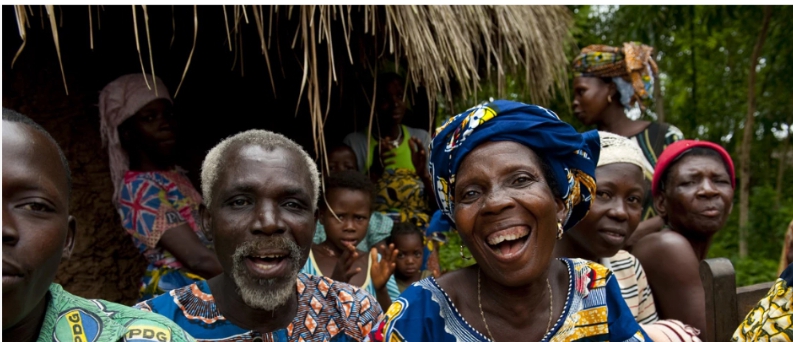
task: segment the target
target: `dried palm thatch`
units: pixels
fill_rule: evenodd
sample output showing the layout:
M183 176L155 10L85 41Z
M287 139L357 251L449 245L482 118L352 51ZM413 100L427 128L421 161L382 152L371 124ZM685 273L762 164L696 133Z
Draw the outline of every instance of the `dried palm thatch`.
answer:
M310 111L315 149L321 156L325 156L324 125L330 109L330 92L320 91L337 85L337 67L357 64L350 48L352 40L363 35L370 35L385 43L376 58L389 54L396 62L397 68L403 62L408 81L414 91L423 87L431 105L441 98L449 102L458 90L463 97L477 96L482 81L495 75L500 97L503 93L506 74L525 73L525 90L534 103L548 104L556 89L566 89L567 70L566 45L570 40L569 29L572 22L569 12L564 6L384 6L320 5L284 6L233 6L230 11L225 4L222 8L229 49L242 50L241 25L254 23L275 95L275 85L270 58L274 15L285 10L288 20L297 20L298 26L292 41L292 49L302 49L302 81L300 97L305 94ZM25 28L29 26L28 10L33 16L32 6L16 5L19 32L23 42L15 60L27 42ZM180 84L173 96L177 96L190 66L198 33L197 6L193 6L194 12L193 48L187 60ZM60 62L60 50L53 7L47 4L47 9ZM136 7L132 5L137 48L143 73L147 74L138 36ZM147 7L141 5L146 29L146 38L150 45ZM149 47L149 73L154 74L153 57ZM89 5L91 44L93 49L93 21ZM334 32L338 38L338 30L342 30L343 42L333 41ZM336 60L346 50L349 61ZM239 52L240 65L244 74L244 62ZM363 27L353 27L354 22L363 23ZM372 106L370 116L374 114L374 101L370 101ZM100 13L97 6L97 21Z

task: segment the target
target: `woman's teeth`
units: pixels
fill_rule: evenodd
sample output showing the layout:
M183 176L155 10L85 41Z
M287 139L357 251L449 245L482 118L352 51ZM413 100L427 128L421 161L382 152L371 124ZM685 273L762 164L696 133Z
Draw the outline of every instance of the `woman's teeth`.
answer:
M528 227L522 226L516 226L518 227L513 227L490 234L487 238L487 243L492 246L495 246L505 241L512 241L517 240L526 236L530 233Z

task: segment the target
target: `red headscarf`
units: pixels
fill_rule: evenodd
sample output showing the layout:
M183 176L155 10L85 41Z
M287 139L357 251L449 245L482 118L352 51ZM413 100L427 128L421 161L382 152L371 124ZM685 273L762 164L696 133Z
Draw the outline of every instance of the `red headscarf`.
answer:
M652 184L652 192L653 196L657 196L661 191L661 178L674 161L686 152L693 148L698 147L708 148L717 152L723 159L728 169L733 189L735 188L735 172L733 162L728 152L719 145L708 141L684 140L680 140L669 145L658 158L654 172Z

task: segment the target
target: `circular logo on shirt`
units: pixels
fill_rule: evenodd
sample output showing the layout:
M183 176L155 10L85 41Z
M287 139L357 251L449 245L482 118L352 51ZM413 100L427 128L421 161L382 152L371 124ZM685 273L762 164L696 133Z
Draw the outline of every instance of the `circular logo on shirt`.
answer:
M57 318L53 335L54 340L60 342L96 342L102 330L102 324L100 319L95 315L80 308L74 308L63 311Z
M123 341L128 342L170 342L172 339L171 331L168 327L161 323L145 319L137 319L127 323L127 332L125 333Z

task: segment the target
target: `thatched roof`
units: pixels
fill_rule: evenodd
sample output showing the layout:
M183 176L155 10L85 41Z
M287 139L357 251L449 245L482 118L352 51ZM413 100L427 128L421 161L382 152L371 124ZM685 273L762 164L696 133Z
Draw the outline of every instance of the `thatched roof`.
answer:
M239 6L216 6L225 19L227 49L233 51L242 49L240 34L243 27L255 28L267 68L274 93L273 72L278 70L274 57L283 51L272 48L273 26L279 25L279 19L298 23L294 32L275 33L288 38L295 53L302 55L301 96L305 94L310 110L316 149L324 151L324 124L329 111L329 89L337 86L337 68L353 66L370 70L376 79L378 65L369 61L384 58L394 59L397 68L404 68L409 88L415 91L423 88L431 104L441 98L448 102L456 95L477 97L483 79L495 78L500 90L507 74L525 75L525 90L534 103L547 104L557 89L566 89L567 72L566 45L570 40L569 28L572 23L570 12L563 6L363 6L356 5ZM144 73L155 74L154 59L151 54L148 10L145 6L130 6L130 13L134 20L135 34L141 69ZM23 51L27 39L26 30L30 29L30 17L35 15L34 6L16 5L15 10ZM59 60L61 48L58 37L58 16L52 4L44 7L50 25ZM101 17L102 6L88 6L91 44L93 49L93 29L100 29L99 20L114 20ZM185 63L182 79L189 72L196 41L200 36L198 7L193 6L194 16L193 49ZM368 59L354 55L356 40L366 40ZM150 52L141 54L141 45L146 52L147 43ZM181 87L181 82L173 95L177 97ZM61 65L62 74L70 72ZM64 74L64 88L68 91Z

